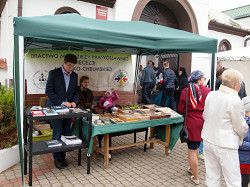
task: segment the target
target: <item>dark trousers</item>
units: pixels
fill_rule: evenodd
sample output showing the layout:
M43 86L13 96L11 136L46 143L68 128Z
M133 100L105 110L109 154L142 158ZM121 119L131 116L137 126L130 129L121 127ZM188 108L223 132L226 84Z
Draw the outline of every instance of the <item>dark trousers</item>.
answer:
M166 103L167 96L169 96L171 105L169 105L173 107L171 107L175 112L176 110L176 104L174 96L174 88L163 88L162 98L161 105L163 107L165 107L165 103Z
M73 118L69 118L67 119L61 119L51 120L53 132L52 140L59 140L61 139L61 135L68 136L70 132L70 127L72 119ZM53 155L54 159L63 158L65 158L66 154L66 152L55 152L57 153L53 153Z
M250 174L241 174L242 178L242 187L248 187L248 185L250 181Z
M150 99L152 88L152 83L143 83L142 93L142 97L143 96L145 100L145 104L151 104Z

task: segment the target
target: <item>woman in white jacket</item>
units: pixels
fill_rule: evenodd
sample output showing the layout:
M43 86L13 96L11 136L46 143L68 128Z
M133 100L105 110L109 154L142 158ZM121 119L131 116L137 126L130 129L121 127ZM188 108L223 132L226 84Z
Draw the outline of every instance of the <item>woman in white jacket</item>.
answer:
M205 119L201 136L203 138L204 146L205 163L206 171L206 185L209 187L217 187L221 186L222 174L228 187L241 187L241 177L239 164L238 151L240 141L244 139L248 131L248 126L244 118L244 107L242 102L238 95L243 78L242 74L235 70L230 69L223 72L222 77L222 84L218 91L214 91L209 93L206 99L203 115L204 121Z

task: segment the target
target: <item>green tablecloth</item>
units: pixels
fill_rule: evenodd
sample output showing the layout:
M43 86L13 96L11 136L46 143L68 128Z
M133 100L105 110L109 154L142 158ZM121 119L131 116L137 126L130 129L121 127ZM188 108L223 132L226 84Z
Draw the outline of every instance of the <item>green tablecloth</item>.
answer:
M97 125L99 126L92 125L92 130L90 144L88 149L88 153L92 155L93 141L93 137L97 135L109 134L110 133L125 131L144 128L149 127L156 127L157 138L159 138L163 141L165 141L165 127L162 125L171 125L170 139L170 143L169 148L171 151L179 138L179 134L182 127L183 121L183 117L174 117L172 118L165 118L152 120L123 123L106 125ZM84 120L82 122L82 136L84 140L87 140L88 136L88 122ZM76 119L71 129L71 135L75 135L79 137L79 119Z

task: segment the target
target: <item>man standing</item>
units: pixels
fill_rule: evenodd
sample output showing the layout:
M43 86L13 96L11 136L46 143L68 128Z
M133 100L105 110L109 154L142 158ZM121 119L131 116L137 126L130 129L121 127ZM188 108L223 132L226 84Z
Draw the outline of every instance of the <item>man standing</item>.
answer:
M78 75L72 71L74 67L77 63L77 57L72 54L67 54L64 59L63 64L61 67L50 71L48 77L46 88L46 95L48 96L47 107L53 106L64 105L68 107L75 107L78 102L78 85L77 83L78 79ZM61 119L51 120L53 132L52 140L59 140L62 134L66 136L69 135L71 122L73 120L70 118L66 119ZM68 162L65 158L66 156L66 152L57 152L53 153L54 161L56 168L61 169L68 166Z
M152 66L152 60L149 60L147 64L147 67L144 68L142 72L142 77L140 83L142 91L142 95L145 99L145 104L151 104L150 100L151 92L154 87L156 84L156 78L155 71Z
M169 96L171 105L172 105L172 109L175 111L177 111L176 108L176 103L174 97L175 84L178 81L174 72L174 71L169 68L169 62L167 61L165 61L163 65L164 67L163 77L163 81L162 88L163 88L162 99L161 106L164 107L166 102L167 96Z

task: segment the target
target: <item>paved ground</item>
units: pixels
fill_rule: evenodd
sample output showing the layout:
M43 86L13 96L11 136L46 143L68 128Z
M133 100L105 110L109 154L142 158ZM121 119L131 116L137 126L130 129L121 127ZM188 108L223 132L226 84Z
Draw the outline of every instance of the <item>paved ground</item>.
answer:
M190 175L187 171L188 165L186 144L182 144L178 141L176 145L169 156L164 155L164 150L163 146L156 144L155 149L150 149L148 144L147 153L143 152L143 146L139 146L113 151L109 169L104 169L103 156L98 153L96 161L91 160L91 175L86 175L86 150L83 150L83 166L77 166L77 151L68 152L67 159L70 164L67 169L59 170L55 168L51 154L42 155L33 157L34 168L33 171L33 186L40 186L44 187L49 186L97 186L95 187L104 186L110 187L129 186L150 186L175 187L195 186L190 180ZM0 186L20 186L21 184L20 164L15 165L15 166L0 174ZM133 143L133 135L127 135L123 136L112 138L112 144L115 145L127 143ZM199 160L200 187L205 186L205 169L203 160ZM144 133L138 133L138 140L144 140ZM25 183L29 183L27 179ZM225 186L224 181L222 186Z

